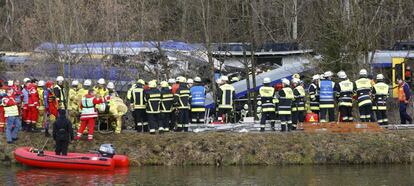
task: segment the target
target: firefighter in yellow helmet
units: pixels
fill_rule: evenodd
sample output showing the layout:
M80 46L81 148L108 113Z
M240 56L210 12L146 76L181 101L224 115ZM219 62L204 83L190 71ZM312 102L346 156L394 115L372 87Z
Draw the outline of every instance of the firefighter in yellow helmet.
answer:
M371 120L372 105L371 96L372 86L371 81L368 77L368 74L366 69L361 69L359 73L360 78L359 79L355 81L354 91L355 91L357 95L359 111L360 115L360 120L363 122L370 122Z
M71 123L76 127L74 128L79 129L80 125L79 114L79 104L81 100L79 98L78 100L79 82L78 80L73 80L69 89L68 98L68 106L69 116Z
M175 95L175 97L174 101L176 106L177 106L178 112L177 131L182 131L183 129L186 133L188 130L188 125L190 122L190 106L191 94L186 84L186 78L182 77L180 77L179 82L179 86Z
M145 81L141 79L139 79L136 83L132 85L132 87L128 90L127 95L127 99L129 100L130 104L130 110L132 110L132 114L134 119L135 126L135 130L137 130L137 132L147 132L149 131L146 112L146 104L144 96L144 92Z
M305 114L305 92L304 88L300 79L296 78L295 78L293 79L292 80L292 86L295 99L292 106L292 129L296 129L297 124L300 122L304 122Z
M387 111L387 100L389 93L389 86L385 83L384 82L384 77L381 73L376 76L376 83L373 87L372 93L373 95L373 107L376 112L377 122L381 125L386 125L388 124Z
M159 90L157 88L157 84L155 80L153 80L148 83L149 89L149 90L145 92L145 100L147 103L146 108L147 118L148 116L149 130L150 134L155 134L157 129L159 133L163 133L164 129L160 123L160 112L161 94Z
M171 89L169 87L169 83L165 81L163 81L160 83L161 87L161 113L160 118L161 126L163 127L164 131L165 132L169 132L169 131L174 129L174 124L172 121L174 120L172 120L174 116L173 111L173 106L174 96Z

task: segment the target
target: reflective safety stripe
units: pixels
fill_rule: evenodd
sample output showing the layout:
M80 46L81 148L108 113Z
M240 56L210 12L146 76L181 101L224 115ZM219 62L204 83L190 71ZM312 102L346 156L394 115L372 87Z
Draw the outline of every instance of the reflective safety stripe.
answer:
M290 115L291 113L291 111L289 111L279 110L278 113L280 115Z
M144 96L144 89L142 88L136 88L134 87L131 91L132 96L133 100L134 109L145 109Z
M228 108L232 109L233 107L233 93L235 90L233 86L228 84L225 84L219 87L221 89L222 93L220 103L218 107L221 108Z
M191 108L191 112L204 112L206 110L203 106L202 108Z

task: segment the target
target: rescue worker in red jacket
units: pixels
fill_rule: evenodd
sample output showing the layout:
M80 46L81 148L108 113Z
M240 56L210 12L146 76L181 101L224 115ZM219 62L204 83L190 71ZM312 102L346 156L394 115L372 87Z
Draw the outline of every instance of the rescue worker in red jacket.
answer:
M98 114L95 107L98 103L99 104L106 102L104 98L96 98L95 95L95 91L92 89L90 89L87 95L83 96L80 104L81 116L80 115L81 124L76 136L75 140L79 140L85 129L87 125L89 130L88 133L88 141L92 141L93 137L94 130L95 120L98 116Z
M47 112L50 117L49 119L52 121L56 120L56 119L58 115L58 101L54 93L53 86L53 82L51 81L47 81L46 83L46 87L48 94L47 98L48 104Z
M6 121L5 115L4 106L3 104L0 104L0 132L4 132ZM2 98L7 96L7 87L2 85L4 84L2 82L0 85L0 99L2 99Z
M37 87L32 83L29 83L27 86L28 94L29 92L28 103L28 116L27 114L28 127L29 131L30 131L37 126L36 125L38 117L39 99L39 95L37 91Z
M7 96L2 99L2 103L5 107L5 115L7 122L6 131L6 135L7 143L10 144L17 140L17 134L21 127L21 122L17 105L18 104L15 99L14 89L9 89L7 92Z

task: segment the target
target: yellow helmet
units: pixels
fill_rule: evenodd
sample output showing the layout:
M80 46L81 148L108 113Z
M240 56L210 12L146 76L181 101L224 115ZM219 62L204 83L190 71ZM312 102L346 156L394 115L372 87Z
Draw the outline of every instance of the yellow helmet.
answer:
M156 88L157 86L157 84L155 80L153 80L148 83L149 88Z
M292 76L292 79L300 79L300 75L296 73L297 74L293 74Z
M185 77L180 77L179 80L180 83L186 83L186 81L187 81Z
M138 84L145 85L145 81L143 79L139 79L137 82Z
M170 86L169 85L167 81L161 81L160 83L161 87L165 88Z

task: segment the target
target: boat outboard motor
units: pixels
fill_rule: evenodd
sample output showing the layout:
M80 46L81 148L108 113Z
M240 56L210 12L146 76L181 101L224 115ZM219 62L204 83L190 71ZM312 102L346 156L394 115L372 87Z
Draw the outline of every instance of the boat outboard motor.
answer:
M107 157L112 158L115 154L115 150L112 144L102 144L100 147L98 152L99 152L102 157Z

